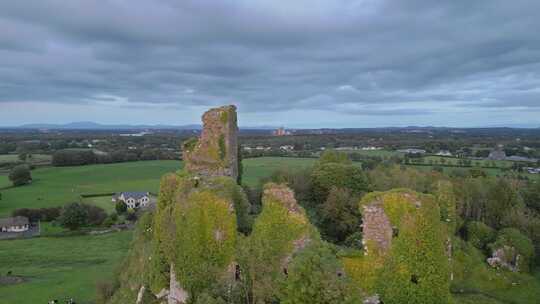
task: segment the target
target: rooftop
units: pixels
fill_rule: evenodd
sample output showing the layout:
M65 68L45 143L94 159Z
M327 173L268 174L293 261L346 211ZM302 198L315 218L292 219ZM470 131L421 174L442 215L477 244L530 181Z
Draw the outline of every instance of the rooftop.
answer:
M20 226L27 225L29 224L29 221L27 217L19 216L15 216L17 217L13 217L0 219L0 227Z

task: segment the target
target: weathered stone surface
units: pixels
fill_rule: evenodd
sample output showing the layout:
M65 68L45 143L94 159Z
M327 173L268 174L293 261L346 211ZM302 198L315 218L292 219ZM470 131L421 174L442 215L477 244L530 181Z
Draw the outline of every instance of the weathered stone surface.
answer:
M170 285L168 299L168 304L183 304L187 303L188 297L188 292L183 289L178 281L177 281L173 265L171 265L170 270Z
M374 204L372 205L363 206L362 218L363 238L364 254L367 255L370 249L368 244L372 243L378 248L376 249L386 252L390 247L392 239L392 227L389 219L381 205Z
M201 176L228 176L236 179L238 175L237 135L238 131L236 108L233 104L209 110L202 116L203 128L200 138L197 140L188 140L183 147L183 159L185 163L185 167L188 171Z
M500 268L505 268L513 272L519 271L519 263L521 256L517 252L517 251L514 247L506 246L506 245L501 248L494 250L491 257L487 259L487 263L491 266L497 268L502 267Z
M381 303L380 300L379 295L375 294L375 295L368 297L363 300L363 304L377 304Z
M269 183L264 186L263 196L269 199L273 200L278 201L289 210L289 212L297 214L301 214L301 210L294 196L294 192L288 187L284 184Z

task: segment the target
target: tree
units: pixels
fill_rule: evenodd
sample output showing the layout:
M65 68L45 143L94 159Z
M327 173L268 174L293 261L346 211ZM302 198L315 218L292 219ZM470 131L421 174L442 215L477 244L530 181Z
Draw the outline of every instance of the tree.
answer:
M313 189L312 193L313 197L313 201L319 204L323 203L326 199L332 187L347 188L353 195L357 195L368 190L368 181L362 170L358 167L351 165L347 165L339 163L325 163L315 167L311 176Z
M126 212L127 210L127 204L122 200L118 200L115 206L115 209L118 214L122 214Z
M19 165L14 167L11 171L9 175L9 178L11 182L12 182L14 186L20 186L28 183L32 181L31 175L30 168L28 165L24 164L23 165Z
M321 223L319 227L323 235L331 241L338 242L342 242L351 234L360 230L360 221L361 217L358 206L357 207L358 197L352 196L349 190L342 188L333 187L330 191L328 197L321 207L320 213L321 219Z
M352 163L348 155L348 154L345 153L332 150L328 150L324 152L323 152L320 157L318 162L319 164L334 163L346 164L347 165Z
M78 203L71 203L63 207L62 212L59 218L59 222L61 226L65 227L71 230L76 230L81 227L87 225L88 221L88 212L86 208L82 204Z
M360 292L354 288L348 278L341 274L342 267L336 257L328 247L320 244L315 244L302 251L299 255L294 257L293 261L288 268L288 274L284 286L281 298L281 303L286 304L298 304L311 303L315 304L332 303L360 303L358 296Z
M19 160L20 160L24 162L26 161L29 156L29 154L28 153L23 151L24 152L20 152L18 155Z

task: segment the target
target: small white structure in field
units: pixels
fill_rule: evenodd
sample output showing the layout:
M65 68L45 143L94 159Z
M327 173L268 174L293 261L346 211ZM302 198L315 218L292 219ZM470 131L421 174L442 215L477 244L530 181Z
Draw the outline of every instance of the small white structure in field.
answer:
M122 201L126 204L128 208L137 209L141 207L147 207L150 202L150 196L149 192L122 192L112 197L112 201L115 202Z
M29 221L27 217L20 216L17 216L13 217L1 219L0 220L0 231L3 232L21 232L28 231L29 229Z

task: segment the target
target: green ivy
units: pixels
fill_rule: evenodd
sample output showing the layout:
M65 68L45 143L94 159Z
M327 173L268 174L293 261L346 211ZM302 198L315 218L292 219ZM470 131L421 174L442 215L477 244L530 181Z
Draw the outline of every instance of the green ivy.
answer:
M190 193L185 201L175 205L174 216L176 227L176 236L175 243L176 256L174 260L174 265L178 280L195 300L198 294L216 282L233 260L236 242L236 219L229 201L225 200L209 190L203 190Z

